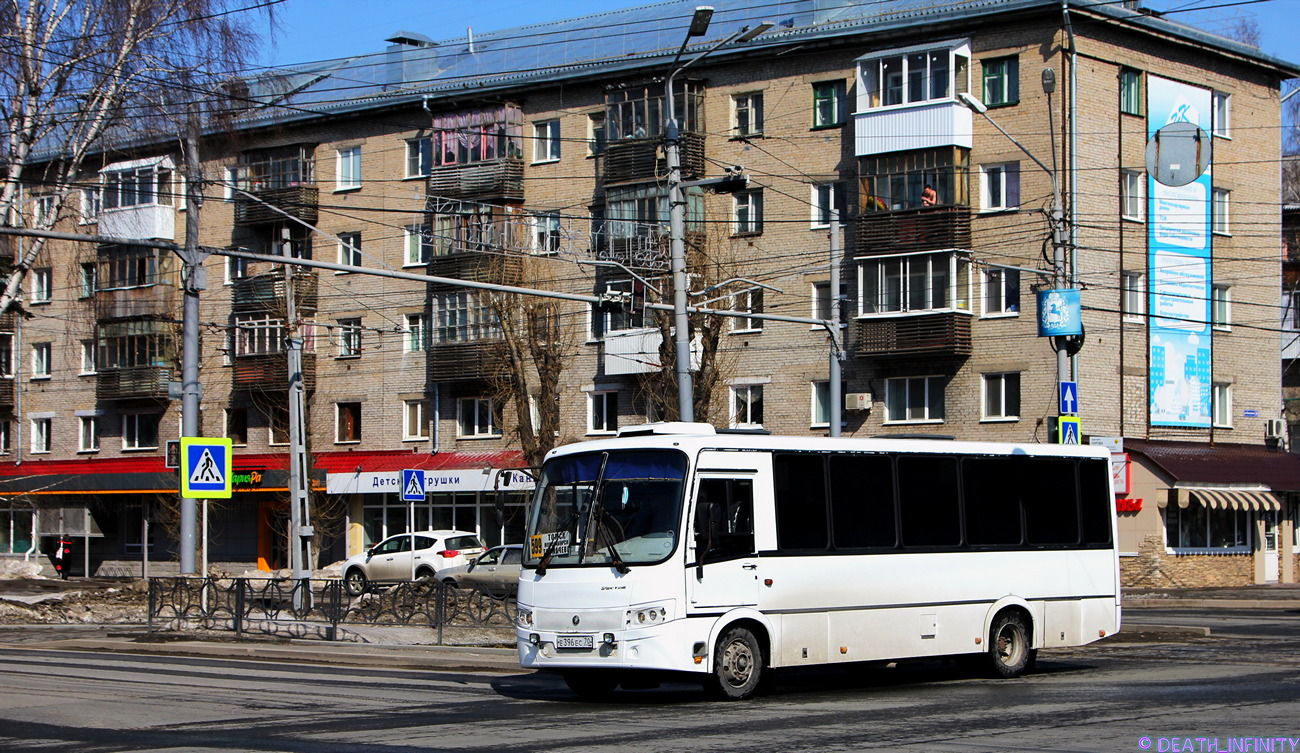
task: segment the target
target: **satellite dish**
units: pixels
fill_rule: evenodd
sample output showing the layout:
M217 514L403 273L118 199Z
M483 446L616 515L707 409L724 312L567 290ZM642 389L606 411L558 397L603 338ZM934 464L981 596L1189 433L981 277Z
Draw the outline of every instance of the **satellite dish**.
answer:
M1183 121L1177 121L1160 128L1148 142L1146 150L1146 168L1156 181L1164 185L1177 187L1187 185L1198 179L1210 166L1212 138L1205 131L1194 124Z

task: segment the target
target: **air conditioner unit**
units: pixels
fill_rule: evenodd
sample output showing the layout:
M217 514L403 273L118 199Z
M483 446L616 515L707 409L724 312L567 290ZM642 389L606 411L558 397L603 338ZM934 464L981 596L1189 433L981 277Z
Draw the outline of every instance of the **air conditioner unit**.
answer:
M1266 419L1265 433L1267 439L1279 439L1285 436L1286 427L1283 419Z
M845 397L844 409L849 411L860 410L870 410L872 406L872 393L847 393Z

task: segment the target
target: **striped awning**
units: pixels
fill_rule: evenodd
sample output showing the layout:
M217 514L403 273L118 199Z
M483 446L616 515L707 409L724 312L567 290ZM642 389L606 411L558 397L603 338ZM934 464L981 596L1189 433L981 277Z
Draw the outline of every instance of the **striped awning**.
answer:
M1255 489L1213 488L1194 488L1181 490L1188 492L1192 498L1211 509L1254 510L1281 510L1281 501L1272 492Z

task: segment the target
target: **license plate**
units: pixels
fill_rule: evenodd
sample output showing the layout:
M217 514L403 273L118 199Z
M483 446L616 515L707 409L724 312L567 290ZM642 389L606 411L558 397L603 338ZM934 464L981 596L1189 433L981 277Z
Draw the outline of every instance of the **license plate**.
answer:
M594 636L588 635L579 635L577 636L557 636L556 641L556 647L564 649L590 649L594 648Z

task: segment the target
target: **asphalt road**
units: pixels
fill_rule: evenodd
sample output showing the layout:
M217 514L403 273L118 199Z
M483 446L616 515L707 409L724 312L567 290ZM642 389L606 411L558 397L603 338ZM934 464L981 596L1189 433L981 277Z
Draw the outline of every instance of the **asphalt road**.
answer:
M1171 643L1104 642L1080 649L1043 651L1034 674L1012 681L981 678L941 662L882 668L847 667L779 673L775 694L732 705L708 700L695 686L682 684L644 691L619 691L602 703L577 703L558 678L546 675L342 667L322 664L59 651L34 646L0 649L0 750L101 752L134 751L290 751L380 753L415 751L747 751L781 753L796 751L1170 751L1217 750L1294 750L1277 737L1300 743L1300 653L1295 614L1282 610L1146 610L1129 616L1131 625L1156 619L1220 625L1214 636Z

